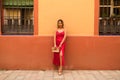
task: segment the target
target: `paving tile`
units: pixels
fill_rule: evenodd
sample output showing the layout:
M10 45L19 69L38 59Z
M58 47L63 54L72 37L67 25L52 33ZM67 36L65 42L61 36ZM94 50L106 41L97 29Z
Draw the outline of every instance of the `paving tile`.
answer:
M58 75L58 71L56 69L53 73L53 80L65 80L64 77L64 70L63 73L62 75Z
M3 74L1 75L0 76L0 80L5 80L3 79L7 78L8 74Z
M18 74L14 71L11 72L10 70L11 73L10 74L8 70L8 72L6 71L1 75L5 75L3 74L7 75L6 78L2 79L0 77L0 80L15 80L15 78L17 75Z
M64 75L65 80L74 80L72 73L70 70L65 70L63 75Z
M72 70L71 72L74 80L81 80L82 79L81 76L80 76L78 71L76 70Z
M106 78L109 79L113 79L114 77L110 75L111 74L107 71L100 71L101 75L102 75Z
M51 70L46 70L45 73L45 77L53 77L53 72L55 71Z

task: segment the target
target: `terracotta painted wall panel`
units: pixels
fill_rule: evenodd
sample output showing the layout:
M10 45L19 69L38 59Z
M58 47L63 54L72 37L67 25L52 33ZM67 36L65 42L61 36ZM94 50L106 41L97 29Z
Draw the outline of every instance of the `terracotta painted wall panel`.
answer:
M120 59L120 37L101 37L97 36L92 37L88 36L81 36L77 37L73 36L68 36L67 38L65 56L65 64L66 62L64 69L120 69L120 63L119 65ZM1 37L0 38L0 65L1 63L0 68L9 69L53 69L54 67L52 63L53 55L53 54L51 51L51 49L53 41L53 37L52 36L46 37L34 36L23 36L19 37L13 36L3 36Z
M84 36L89 35L94 35L94 0L58 0L60 1L56 0L39 0L39 5L38 3L39 10L38 8L39 14L38 22L39 26L38 24L39 30L39 35L53 35L53 33L56 28L56 23L59 18L62 18L63 19L65 23L65 27L67 30L68 35L86 35Z

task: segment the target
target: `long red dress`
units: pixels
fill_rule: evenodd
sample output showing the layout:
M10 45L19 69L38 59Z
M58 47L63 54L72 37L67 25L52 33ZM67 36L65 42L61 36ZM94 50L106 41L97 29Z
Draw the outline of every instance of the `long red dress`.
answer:
M65 46L65 42L63 42L62 47L61 45L60 52L58 53L54 52L56 53L54 53L53 64L57 66L60 66L60 53L62 50L62 65L63 67L65 62L64 61L64 56ZM63 39L65 34L63 30L63 32L60 32L56 31L56 46L58 47L61 42Z

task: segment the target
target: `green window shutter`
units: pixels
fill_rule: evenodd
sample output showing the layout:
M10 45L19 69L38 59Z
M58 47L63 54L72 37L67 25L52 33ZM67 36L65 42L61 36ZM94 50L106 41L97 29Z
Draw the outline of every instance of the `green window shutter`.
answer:
M33 3L34 5L33 0L3 0L4 2L3 6L4 5L6 7L33 7Z

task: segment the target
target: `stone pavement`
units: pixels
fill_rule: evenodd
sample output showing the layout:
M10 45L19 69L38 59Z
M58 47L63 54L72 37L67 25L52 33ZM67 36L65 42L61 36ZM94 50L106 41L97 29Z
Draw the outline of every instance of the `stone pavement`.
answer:
M65 70L63 71L63 75L59 76L57 72L57 70L48 70L44 71L40 70L0 70L0 80L120 80L120 70Z

